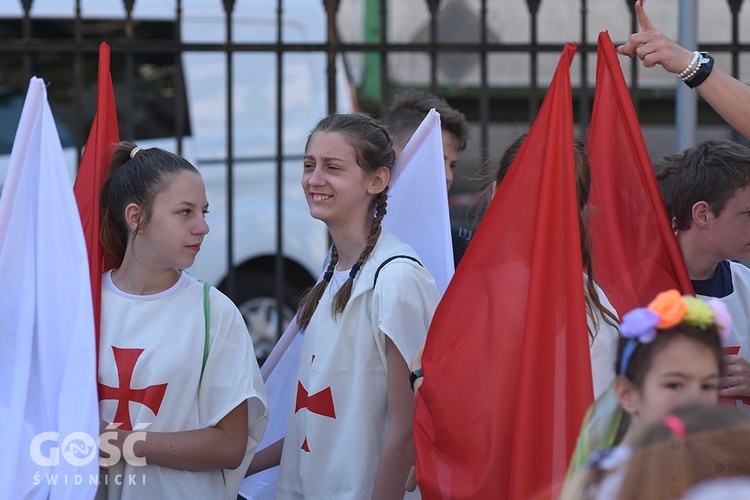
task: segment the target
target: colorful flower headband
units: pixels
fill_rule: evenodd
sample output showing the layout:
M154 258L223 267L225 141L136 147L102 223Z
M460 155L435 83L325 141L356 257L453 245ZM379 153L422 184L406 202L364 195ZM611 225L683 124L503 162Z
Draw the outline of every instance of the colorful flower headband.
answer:
M731 331L731 317L724 303L718 299L712 298L707 301L688 295L683 296L676 290L672 289L661 293L645 308L638 308L631 311L624 316L620 326L620 332L622 336L631 340L625 347L620 364L619 374L624 375L631 357L639 343L652 343L656 337L658 329L668 329L679 324L684 323L704 329L715 327L723 343L727 341Z

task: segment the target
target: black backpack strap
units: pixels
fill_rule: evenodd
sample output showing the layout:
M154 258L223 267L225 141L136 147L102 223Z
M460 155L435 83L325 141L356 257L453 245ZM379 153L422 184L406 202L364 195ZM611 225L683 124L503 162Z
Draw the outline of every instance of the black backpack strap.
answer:
M415 262L419 265L423 267L420 261L416 258L412 256L406 255L396 255L388 258L380 264L376 271L374 276L373 287L374 288L378 280L379 274L383 267L395 259L402 258L411 260Z

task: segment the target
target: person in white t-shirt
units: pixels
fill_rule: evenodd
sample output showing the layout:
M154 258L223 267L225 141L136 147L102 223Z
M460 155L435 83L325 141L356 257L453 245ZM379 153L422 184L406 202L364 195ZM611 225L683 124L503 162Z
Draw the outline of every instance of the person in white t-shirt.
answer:
M251 474L280 463L276 498L294 499L313 498L339 499L404 498L406 479L415 456L412 434L414 400L407 381L408 361L425 339L439 296L436 284L411 247L380 227L386 210L388 182L395 157L390 135L381 122L362 113L329 116L319 122L308 138L301 182L312 216L326 223L333 241L331 259L321 279L303 299L296 318L303 335L295 399L284 440L261 451L247 472Z
M103 434L102 457L108 467L99 491L111 499L222 498L234 500L246 468L265 429L267 418L265 393L250 337L238 310L226 296L180 271L191 266L209 229L205 219L208 207L203 181L195 167L181 157L157 148L145 149L123 141L115 151L101 195L101 241L105 255L115 266L103 276L98 381Z
M733 327L727 346L725 360L727 371L721 382L721 396L731 398L738 407L750 412L750 286L750 269L736 261L750 258L750 149L736 142L725 140L708 140L684 151L673 168L663 173L660 185L682 255L696 294L700 297L715 297L724 302L732 315Z

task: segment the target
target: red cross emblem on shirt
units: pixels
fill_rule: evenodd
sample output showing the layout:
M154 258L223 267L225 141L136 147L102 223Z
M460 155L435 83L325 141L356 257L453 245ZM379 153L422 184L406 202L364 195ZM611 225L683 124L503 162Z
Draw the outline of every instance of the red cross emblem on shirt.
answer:
M120 423L123 430L132 430L132 424L129 412L129 402L136 402L146 406L157 416L167 387L167 383L149 386L142 389L132 389L131 385L134 368L144 349L134 348L120 348L112 346L118 374L119 387L113 387L98 383L99 400L118 400L114 423Z
M299 380L298 384L295 408L295 413L302 409L306 409L311 413L335 419L336 415L330 386L314 394L308 395L308 392ZM301 449L310 453L309 445L306 437L301 445Z
M295 409L295 413L301 409L306 409L312 413L332 418L336 418L332 395L331 388L327 387L323 390L317 393L310 395L299 380L298 385Z

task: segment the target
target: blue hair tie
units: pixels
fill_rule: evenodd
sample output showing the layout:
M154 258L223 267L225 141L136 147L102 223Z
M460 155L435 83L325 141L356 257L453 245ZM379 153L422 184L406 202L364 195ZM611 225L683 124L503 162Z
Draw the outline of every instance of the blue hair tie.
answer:
M361 266L357 263L355 263L352 267L349 274L349 277L353 279L355 278Z
M622 356L620 360L619 371L619 375L625 375L630 361L635 351L640 343L637 338L630 338L626 344L623 350Z
M326 282L330 282L332 278L333 274L333 271L326 271L323 276L323 278Z

